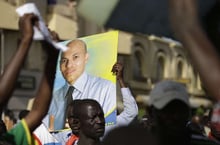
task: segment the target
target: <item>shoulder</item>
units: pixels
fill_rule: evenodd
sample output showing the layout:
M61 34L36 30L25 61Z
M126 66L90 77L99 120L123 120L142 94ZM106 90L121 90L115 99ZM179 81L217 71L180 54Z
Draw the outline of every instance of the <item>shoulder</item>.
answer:
M220 141L219 143L213 140L212 140L205 136L197 135L192 135L191 138L191 145L220 145Z
M136 125L129 125L127 126L121 126L116 128L112 130L107 134L106 135L103 140L103 144L108 145L116 144L118 145L123 142L124 143L129 144L133 144L131 143L138 144L146 144L150 143L154 145L156 145L156 140L155 135L150 132L146 129L140 126ZM137 142L135 143L133 142Z
M58 89L53 91L53 97L57 97L61 95L61 94L65 94L66 89L67 91L67 86L66 85L62 86L62 87Z
M78 141L79 138L76 136L72 134L70 138L68 139L67 144L70 144L75 145Z
M29 143L28 137L29 138L31 138L31 135L29 129L25 120L26 119L22 119L17 125L5 134L4 139L11 142L15 142L16 144Z
M108 85L114 85L116 84L111 81L107 79L105 79L101 77L90 75L88 75L88 80L93 82L95 84L96 83Z
M25 119L22 119L20 122L15 125L15 127L10 130L9 129L9 133L15 133L13 132L17 133L17 131L22 132L29 132L28 126Z

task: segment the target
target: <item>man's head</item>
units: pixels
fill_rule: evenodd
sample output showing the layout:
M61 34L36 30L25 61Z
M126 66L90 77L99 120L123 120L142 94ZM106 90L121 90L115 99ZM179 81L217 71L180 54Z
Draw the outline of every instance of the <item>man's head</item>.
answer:
M154 134L153 134L146 129L141 126L131 125L127 125L129 126L121 126L116 128L112 130L106 135L102 141L101 145L158 145L157 139Z
M30 111L25 109L20 111L18 116L20 120L26 117Z
M87 52L86 44L81 40L73 40L67 44L68 50L64 52L62 52L60 62L60 69L62 73L63 76L69 84L73 84L83 72L84 72L87 61L89 56Z
M10 130L12 127L13 129L13 127L16 123L16 119L12 110L6 109L4 112L4 120L7 130Z
M91 138L95 140L99 139L102 135L103 136L105 129L105 120L103 111L99 103L96 101L92 99L85 99L83 100L75 100L70 104L72 104L68 109L68 118L70 125L71 129L74 130L73 133L76 132L77 134L77 129L79 130L78 132L79 136L84 136L88 138ZM71 121L71 115L73 120Z
M188 106L189 106L189 97L187 92L185 86L177 82L166 80L164 81L160 81L162 82L157 83L150 93L150 97L149 104L150 106L154 106L155 108L160 110L161 109L165 108L168 104L174 100L178 100L184 103Z
M156 124L156 127L160 129L158 130L164 131L162 132L167 131L167 134L171 133L173 135L177 135L183 133L186 129L186 125L188 121L190 116L189 101L189 97L187 92L185 88L182 84L176 82L170 81L163 81L157 84L156 84L152 91L150 93L150 97L149 104L151 107L151 113L150 113Z
M78 109L82 101L80 100L73 100L75 101L71 101L71 102L68 106L67 115L69 127L71 128L73 134L77 136L79 136L80 126L78 114Z

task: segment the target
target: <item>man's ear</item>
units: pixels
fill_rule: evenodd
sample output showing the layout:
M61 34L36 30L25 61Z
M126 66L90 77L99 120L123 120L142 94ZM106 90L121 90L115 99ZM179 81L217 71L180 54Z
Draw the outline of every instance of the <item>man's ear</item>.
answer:
M87 64L89 57L89 53L87 52L85 56L85 61Z
M74 118L72 126L73 124L74 127L72 129L73 134L78 135L79 135L81 125L80 122L78 118Z

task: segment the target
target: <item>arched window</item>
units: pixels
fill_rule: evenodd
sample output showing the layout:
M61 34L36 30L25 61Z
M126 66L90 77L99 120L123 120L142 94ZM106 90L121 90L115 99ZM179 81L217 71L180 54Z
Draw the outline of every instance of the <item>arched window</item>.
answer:
M154 78L158 81L159 81L165 77L165 69L166 61L167 57L164 51L160 49L156 54L155 67L156 71L155 72L156 77L155 75L156 78Z
M176 77L177 79L181 79L184 78L186 71L186 60L180 53L176 58L175 65L176 63L175 69L176 67Z
M138 43L138 45L137 43L134 47L133 60L133 79L137 81L140 81L145 82L146 80L146 79L143 74L144 60L144 56L143 58L144 53L144 49L142 45Z
M178 61L177 64L177 72L176 73L177 79L179 79L183 77L183 62L182 61Z
M164 77L165 65L165 59L163 55L159 55L158 57L156 71L156 77L159 81L160 80Z

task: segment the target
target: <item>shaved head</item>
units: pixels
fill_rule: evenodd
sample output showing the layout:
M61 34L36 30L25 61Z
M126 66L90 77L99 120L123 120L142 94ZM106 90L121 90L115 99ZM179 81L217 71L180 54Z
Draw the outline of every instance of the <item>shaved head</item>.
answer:
M78 39L70 41L67 45L68 49L68 50L64 52L62 52L61 56L60 65L60 69L62 73L63 76L68 83L72 85L82 74L84 72L87 61L89 56L87 52L87 50L86 43L83 41Z

